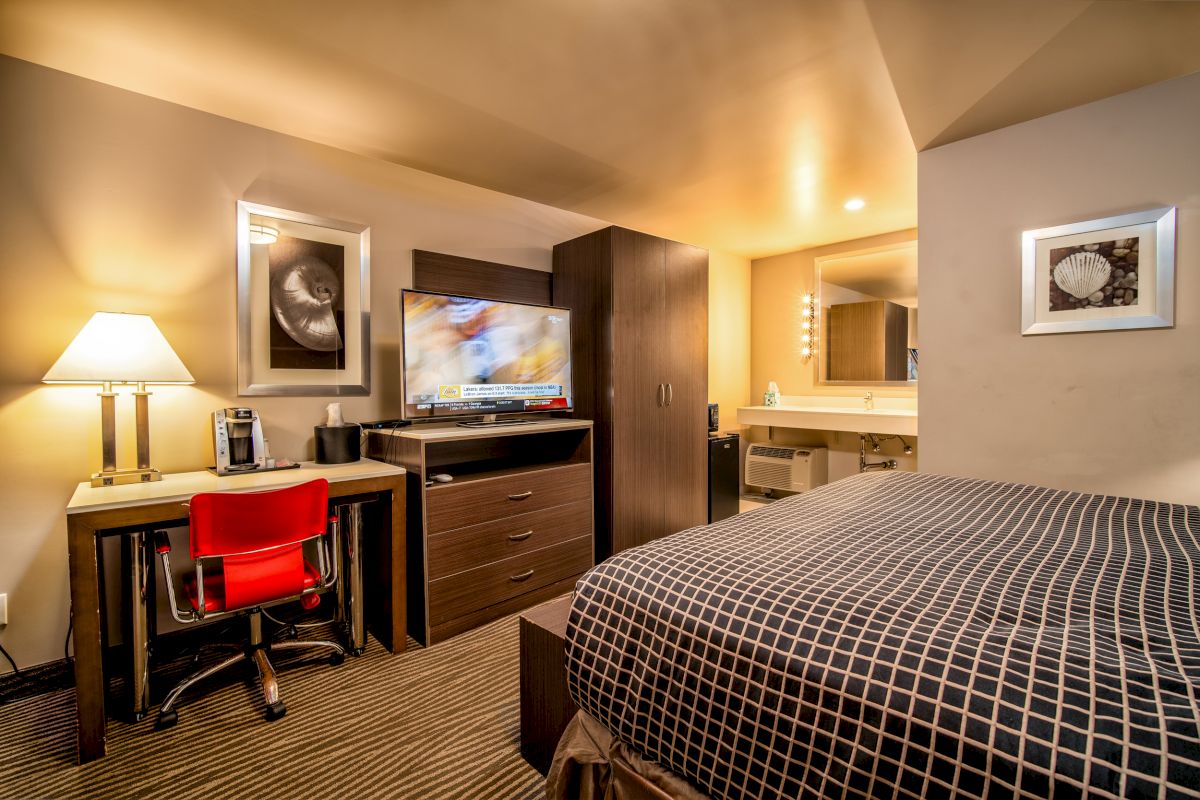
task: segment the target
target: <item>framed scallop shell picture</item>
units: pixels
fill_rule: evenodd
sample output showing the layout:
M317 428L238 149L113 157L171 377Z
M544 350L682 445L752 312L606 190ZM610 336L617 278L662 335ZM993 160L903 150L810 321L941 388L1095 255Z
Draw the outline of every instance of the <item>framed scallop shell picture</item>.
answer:
M1022 236L1022 335L1130 329L1172 327L1174 319L1175 208L1168 207L1024 232Z
M359 396L370 393L369 227L239 200L237 207L238 289L238 395Z

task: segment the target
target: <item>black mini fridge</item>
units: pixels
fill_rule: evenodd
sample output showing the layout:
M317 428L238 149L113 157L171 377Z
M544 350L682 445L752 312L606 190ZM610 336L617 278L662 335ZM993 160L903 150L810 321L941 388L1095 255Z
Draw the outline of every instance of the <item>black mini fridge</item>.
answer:
M709 490L708 501L708 522L712 523L739 514L740 490L740 440L738 434L711 434L709 438L708 479Z

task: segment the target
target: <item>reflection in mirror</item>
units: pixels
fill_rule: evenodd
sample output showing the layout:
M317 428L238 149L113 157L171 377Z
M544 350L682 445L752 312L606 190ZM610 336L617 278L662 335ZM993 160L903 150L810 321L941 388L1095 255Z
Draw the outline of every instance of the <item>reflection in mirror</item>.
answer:
M916 385L918 359L917 318L917 242L913 242L824 257L816 260L816 277L819 293L818 382L824 384L887 385Z

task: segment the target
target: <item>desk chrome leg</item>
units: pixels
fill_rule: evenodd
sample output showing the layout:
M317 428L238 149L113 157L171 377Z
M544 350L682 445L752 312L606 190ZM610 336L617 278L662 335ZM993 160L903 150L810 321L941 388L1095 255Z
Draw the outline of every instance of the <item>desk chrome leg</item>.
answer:
M130 662L130 681L131 709L134 720L141 720L149 711L149 636L147 580L149 573L145 531L128 534L126 541L127 551L125 561L128 571L128 589L129 593L128 626Z
M352 503L338 508L341 527L345 534L346 557L346 568L343 573L347 586L345 590L339 589L339 596L345 599L344 609L347 616L350 651L355 655L360 655L365 651L366 635L364 613L362 563L362 516L361 503Z

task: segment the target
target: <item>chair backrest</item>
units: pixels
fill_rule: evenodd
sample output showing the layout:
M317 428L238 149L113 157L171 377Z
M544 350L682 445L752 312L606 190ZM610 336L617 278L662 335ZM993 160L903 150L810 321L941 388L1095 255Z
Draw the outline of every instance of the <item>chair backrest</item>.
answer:
M295 486L263 492L205 493L195 495L190 502L190 550L193 558L218 556L264 550L298 543L325 532L328 518L328 482L323 478Z
M232 611L301 595L305 586L305 566L302 541L326 532L328 493L328 482L322 478L299 485L272 491L248 493L207 493L194 496L190 508L190 546L192 557L221 557L225 611Z

